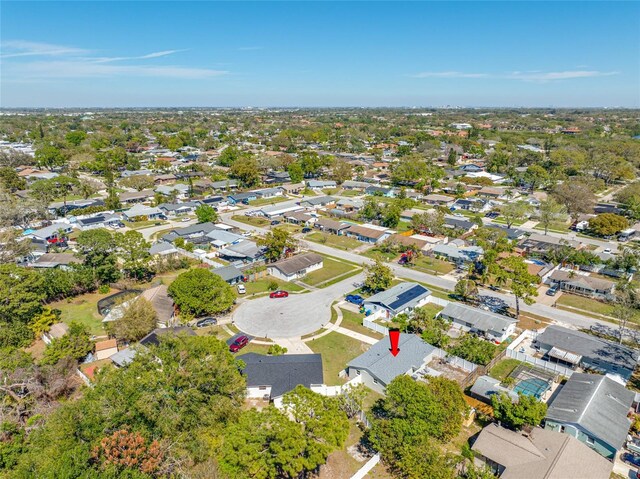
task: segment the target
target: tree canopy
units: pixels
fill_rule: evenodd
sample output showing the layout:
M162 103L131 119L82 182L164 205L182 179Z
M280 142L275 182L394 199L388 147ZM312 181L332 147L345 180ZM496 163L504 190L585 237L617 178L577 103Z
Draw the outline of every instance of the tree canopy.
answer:
M233 304L236 296L231 286L220 277L207 269L201 268L194 268L179 275L171 284L167 290L182 314L195 317L227 311Z

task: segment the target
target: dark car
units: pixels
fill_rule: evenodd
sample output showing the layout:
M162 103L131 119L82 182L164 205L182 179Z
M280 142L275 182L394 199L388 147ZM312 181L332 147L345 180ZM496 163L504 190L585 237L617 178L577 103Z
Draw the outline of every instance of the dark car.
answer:
M357 305L362 305L362 304L364 300L360 295L347 295L345 299L348 302Z
M306 227L302 229L302 233L308 233L312 231L312 228Z
M217 320L215 318L211 317L208 317L201 319L196 322L196 327L200 328L215 325L217 324Z
M238 351L247 345L249 341L248 337L243 335L236 338L234 342L229 346L229 350L232 352L236 352Z
M274 220L269 224L273 225L277 225L280 224L280 221L278 220Z
M493 218L497 218L499 215L499 213L498 212L489 212L485 214L485 217L495 219Z
M288 297L289 293L286 291L279 290L271 293L270 293L269 297L272 298L284 298Z
M558 285L554 285L547 290L546 295L551 296L555 296L557 293L559 289Z

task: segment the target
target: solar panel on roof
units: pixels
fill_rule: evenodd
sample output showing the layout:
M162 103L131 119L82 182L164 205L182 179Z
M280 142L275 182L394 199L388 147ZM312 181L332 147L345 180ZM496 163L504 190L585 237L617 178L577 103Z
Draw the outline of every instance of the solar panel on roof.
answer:
M392 309L395 310L399 307L406 304L411 301L423 294L427 290L421 286L417 285L410 288L410 289L399 294L396 300L395 300L388 306Z

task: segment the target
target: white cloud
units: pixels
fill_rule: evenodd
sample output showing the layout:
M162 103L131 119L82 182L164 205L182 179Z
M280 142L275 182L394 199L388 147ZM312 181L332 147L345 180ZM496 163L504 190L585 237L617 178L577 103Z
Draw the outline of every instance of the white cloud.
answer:
M89 53L89 51L84 49L53 44L37 42L33 42L18 40L3 41L0 46L3 53L0 58L9 58L35 56L52 56L75 55L80 55Z
M100 57L85 49L57 45L16 40L2 43L2 48L6 53L0 56L3 60L3 81L30 81L55 78L108 78L120 76L141 77L159 77L181 79L206 79L228 74L226 70L175 65L161 65L153 64L153 60L169 56L186 50L168 50L158 51L138 56ZM40 56L45 58L21 60L17 57L33 57ZM122 62L138 61L135 64ZM16 61L5 61L16 57Z
M24 78L41 78L45 79L58 78L93 78L122 76L145 77L160 77L182 79L207 79L227 74L227 71L202 68L198 68L170 65L166 66L150 65L119 65L108 63L98 63L91 61L41 61L12 65L8 73Z
M525 71L527 72L515 71L504 74L476 73L469 73L453 71L433 72L422 72L412 75L413 78L467 78L471 79L478 78L486 78L516 80L534 82L546 82L582 78L588 78L617 75L619 72L613 71L605 72L594 70L571 70L567 71L552 72L534 71Z

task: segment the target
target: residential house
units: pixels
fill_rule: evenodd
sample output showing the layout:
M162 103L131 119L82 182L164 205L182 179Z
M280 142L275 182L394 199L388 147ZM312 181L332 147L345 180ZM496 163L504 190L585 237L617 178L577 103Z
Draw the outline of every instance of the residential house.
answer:
M352 225L347 229L345 231L346 236L355 238L360 241L367 243L378 243L382 242L395 232L384 227L367 224L363 225Z
M263 179L264 183L269 184L278 184L289 183L291 180L289 173L286 171L269 171Z
M396 197L396 190L392 188L370 185L365 190L365 194L373 196L380 196L392 198Z
M307 187L311 189L323 189L327 188L329 189L336 188L337 186L336 182L332 180L308 180L306 183Z
M283 191L280 187L270 188L260 189L251 191L256 194L257 198L261 199L265 199L274 198L279 196L283 196Z
M286 281L290 281L302 278L311 272L319 269L323 267L323 257L315 253L304 253L267 265L267 273L276 278Z
M303 207L295 204L291 205L288 201L283 203L281 203L262 207L259 211L265 218L272 219L284 215L288 213L297 212L303 210Z
M364 182L360 181L347 180L342 183L341 187L346 190L357 190L362 191L366 189L366 188L370 186L369 183Z
M279 187L283 192L285 194L296 194L294 195L300 194L301 191L305 189L305 184L302 182L298 183L292 184L284 184L279 186Z
M220 229L214 229L205 235L205 236L215 248L221 249L231 245L237 244L246 239L241 235Z
M341 210L347 213L355 213L363 208L364 204L364 201L360 199L348 198L346 199L339 199L336 203L336 208Z
M166 174L156 175L154 179L154 183L157 185L164 185L169 184L176 181L177 177L173 174L170 173Z
M229 179L225 180L212 182L209 186L211 188L215 191L220 191L218 192L227 191L232 191L238 189L238 181L233 179Z
M148 220L161 219L164 215L163 211L156 207L150 207L139 204L137 204L127 210L122 212L124 218L129 221L135 221L135 219L140 217L144 218Z
M31 267L36 268L43 268L48 269L57 268L63 270L70 270L73 264L81 264L83 261L72 253L45 253L45 254L38 256L36 260L27 264Z
M209 242L209 238L205 236L212 231L219 228L214 224L210 222L205 223L199 223L182 228L173 230L166 234L162 238L163 241L172 242L178 238L182 238L196 244Z
M383 318L389 320L399 314L405 313L409 313L415 309L428 303L431 296L431 291L425 287L417 283L407 282L403 282L389 288L365 299L363 305L366 311L367 316L371 318Z
M256 242L245 240L221 249L218 253L221 258L228 261L238 262L244 264L250 264L263 259L264 253L264 249L257 246Z
M310 197L300 202L300 206L309 209L314 209L327 207L330 205L335 205L337 199L330 196L319 196L317 197Z
M340 236L344 234L346 230L350 228L350 225L336 221L326 218L320 218L314 223L314 227L322 231L329 232L327 233L335 234Z
M396 356L390 355L388 338L384 338L374 344L365 352L348 363L346 370L349 380L360 377L362 383L369 388L381 394L385 393L386 386L396 377L407 374L413 374L420 370L436 356L438 349L427 343L418 336L414 334L401 333L398 346L401 352Z
M178 249L172 244L168 242L160 241L162 242L154 243L149 249L149 253L153 256L166 257L175 255L178 253Z
M254 192L247 192L243 193L236 193L227 196L227 199L230 204L233 205L240 203L248 204L248 203L257 199L257 194Z
M474 262L481 258L484 250L478 246L459 246L453 241L446 244L440 244L436 245L431 249L430 254L435 257L444 259L454 263L460 267L468 263Z
M520 240L527 234L525 231L514 228L509 228L506 226L491 223L483 225L484 227L503 232L509 240Z
M110 339L96 342L95 347L95 356L96 360L101 360L109 358L118 352L118 348L116 339Z
M283 216L284 220L290 223L304 226L308 226L312 224L316 219L315 217L303 211L294 211L296 212L286 213Z
M463 331L475 334L480 334L489 340L496 342L501 343L515 333L517 320L506 316L476 308L460 303L449 302L446 306L439 314L441 318L451 321L454 327Z
M613 467L611 463L592 451L575 438L545 429L534 428L529 432L517 432L502 427L495 423L491 423L482 430L473 443L474 463L479 468L488 467L499 479L566 479L570 478L597 479L609 479Z
M451 208L454 209L460 209L470 211L477 213L483 213L489 211L493 206L490 201L478 198L463 198L455 201Z
M630 378L640 358L640 352L620 344L585 333L558 326L550 325L543 332L539 333L533 342L533 346L540 351L544 358L570 368L580 367L587 370L618 375L626 381Z
M83 218L77 218L76 224L82 231L98 228L105 228L122 225L121 215L117 214L101 213L94 216L87 217Z
M276 356L270 356L253 353L239 355L238 360L243 362L245 366L241 372L247 381L247 398L258 398L270 400L276 403L281 402L283 395L300 385L310 388L315 385L322 385L324 381L322 359L321 354L291 354Z
M221 196L213 196L215 197L210 197L199 200L200 204L205 204L213 207L219 211L225 209L230 204Z
M211 269L213 273L219 276L226 282L231 285L238 284L244 280L244 275L241 270L236 267L232 265L225 266Z
M200 202L196 201L190 201L182 203L163 203L157 206L166 216L170 217L174 217L182 215L192 214L199 205L200 207Z
M155 192L164 196L171 197L178 199L187 199L189 192L189 186L185 184L176 184L174 185L161 185L155 188Z
M59 339L68 333L69 329L68 324L61 322L53 324L48 331L42 334L42 339L46 344L50 344L54 339Z
M67 223L54 223L48 226L29 233L29 236L40 240L44 240L52 244L66 241L66 236L73 231L73 226Z
M503 188L497 188L495 187L483 186L476 194L477 197L489 199L494 200L506 200L515 195L513 193L509 194L507 189Z
M581 249L582 245L579 241L572 240L536 233L531 233L529 237L524 239L519 242L518 246L524 250L528 255L535 254L541 254L567 246L573 249Z
M455 198L449 196L437 194L430 194L423 197L422 199L425 203L436 206L440 206L444 207L449 208L453 205L456 200Z
M591 297L603 299L610 299L613 297L616 284L614 281L590 276L586 274L573 271L568 271L560 269L554 271L548 278L548 282L552 285L557 285L564 291Z
M613 460L624 444L632 422L628 417L635 396L634 392L627 389L621 384L606 376L580 373L574 373L550 402L545 420L545 429L562 433L574 437L607 459Z
M89 207L93 207L104 206L104 200L97 198L88 198L90 199L71 200L60 202L54 202L49 204L47 208L50 213L59 216L63 216L72 211Z
M154 196L154 191L149 189L149 190L136 191L130 192L124 192L119 195L119 199L121 203L125 205L130 204L145 202L152 199Z
M444 227L455 230L461 231L463 235L469 233L478 228L477 224L467 219L453 216L446 215L444 219Z

